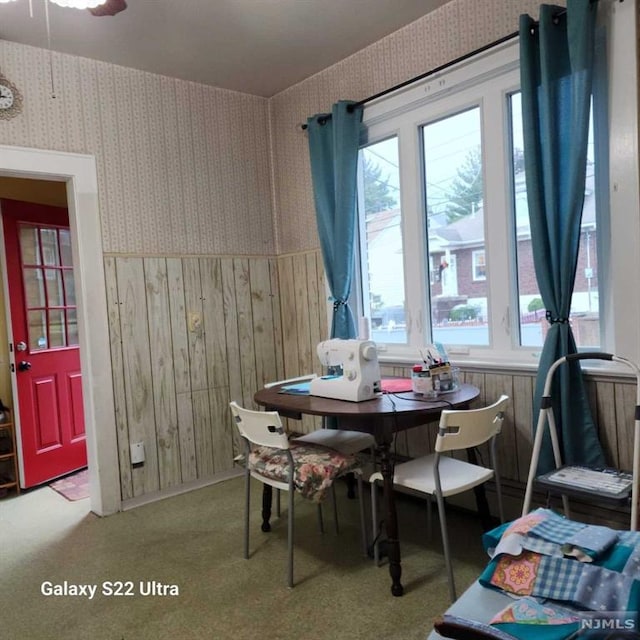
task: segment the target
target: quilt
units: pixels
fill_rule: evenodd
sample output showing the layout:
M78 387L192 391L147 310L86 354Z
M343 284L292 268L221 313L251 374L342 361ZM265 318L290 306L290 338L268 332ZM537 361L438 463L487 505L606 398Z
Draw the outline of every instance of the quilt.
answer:
M491 559L478 580L485 587L503 592L513 598L508 605L494 615L489 624L478 625L462 618L445 615L436 627L441 635L458 638L516 638L524 640L562 640L574 636L599 638L610 637L640 637L638 618L640 607L640 532L620 531L570 520L549 509L541 508L483 535L483 543Z

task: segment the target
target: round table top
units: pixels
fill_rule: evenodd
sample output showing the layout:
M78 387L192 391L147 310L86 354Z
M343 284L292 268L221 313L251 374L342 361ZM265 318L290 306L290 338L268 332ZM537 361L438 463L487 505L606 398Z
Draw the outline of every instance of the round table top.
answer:
M455 391L443 393L436 399L431 400L412 392L386 393L369 400L356 402L326 398L318 396L285 393L281 391L283 384L261 389L255 393L254 400L258 404L272 410L276 410L289 417L300 414L343 417L352 419L378 417L391 415L430 414L439 415L443 409L466 407L479 396L479 388L468 384L460 384Z

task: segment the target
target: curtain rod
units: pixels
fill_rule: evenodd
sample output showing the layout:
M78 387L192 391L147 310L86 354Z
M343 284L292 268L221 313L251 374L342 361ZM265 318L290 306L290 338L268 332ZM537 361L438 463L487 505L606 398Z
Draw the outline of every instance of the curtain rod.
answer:
M363 106L369 102L389 94L444 70L492 48L500 45L520 35L518 30L494 41L430 70L370 96L351 105L347 110L350 111L357 107ZM561 9L554 17L559 17L566 14L566 9ZM303 131L307 129L307 124L300 124L299 127ZM589 0L590 4L594 4L599 0ZM326 114L325 118L330 118L332 114Z
M347 110L351 111L357 107L363 106L367 103L396 91L444 70L483 52L506 42L518 36L520 32L516 31L499 39L463 55L457 58L416 76L368 97L349 106ZM307 130L307 124L302 124L298 126L303 130ZM331 114L327 114L327 118L331 118Z

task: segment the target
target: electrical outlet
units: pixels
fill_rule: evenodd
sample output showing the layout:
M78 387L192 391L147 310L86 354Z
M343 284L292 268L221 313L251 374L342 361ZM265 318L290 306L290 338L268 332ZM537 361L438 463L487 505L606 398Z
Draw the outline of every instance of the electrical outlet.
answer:
M145 455L144 442L138 442L130 445L131 463L133 465L142 465L145 461Z

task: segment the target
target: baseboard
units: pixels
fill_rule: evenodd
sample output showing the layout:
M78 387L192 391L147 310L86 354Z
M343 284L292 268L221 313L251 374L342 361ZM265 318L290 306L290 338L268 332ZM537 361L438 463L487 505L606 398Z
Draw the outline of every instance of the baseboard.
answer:
M147 504L186 493L198 489L213 485L223 481L243 475L244 469L233 469L228 471L222 472L208 478L200 479L173 487L129 499L122 502L121 507L122 512Z

